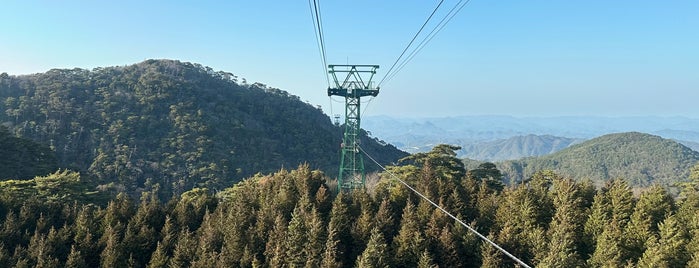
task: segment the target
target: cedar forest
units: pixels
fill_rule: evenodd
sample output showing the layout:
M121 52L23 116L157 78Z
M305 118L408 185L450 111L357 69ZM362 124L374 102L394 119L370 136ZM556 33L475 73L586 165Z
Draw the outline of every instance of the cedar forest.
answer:
M150 60L136 65L89 70L56 70L28 76L0 75L1 118L0 141L0 176L0 267L513 267L515 263L383 172L371 177L366 189L337 193L333 181L341 131L320 110L283 91L239 80L231 73L215 72L201 65L165 60ZM363 133L363 148L389 166L388 170L528 264L539 267L699 267L699 165L676 172L686 174L676 195L658 184L650 184L636 194L624 178L608 180L599 188L594 181L566 177L549 170L539 170L517 183L503 184L503 175L494 163L482 163L468 170L456 154L457 146L437 145L430 152L408 155ZM299 130L298 121L310 127Z

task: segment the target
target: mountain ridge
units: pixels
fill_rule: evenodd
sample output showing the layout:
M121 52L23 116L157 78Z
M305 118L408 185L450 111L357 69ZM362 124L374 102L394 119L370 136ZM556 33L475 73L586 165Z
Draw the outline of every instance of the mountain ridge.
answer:
M133 65L84 69L53 69L45 73L16 76L3 75L0 80L0 121L16 136L25 137L50 146L55 150L61 167L80 171L106 184L114 183L136 192L159 184L164 193L179 193L195 187L220 188L258 172L268 173L284 167L294 167L306 162L311 168L324 170L332 177L337 171L342 131L320 109L302 101L288 92L259 83L250 84L229 72L217 71L199 64L169 60L147 60ZM407 155L391 145L382 144L362 133L363 148L387 164Z

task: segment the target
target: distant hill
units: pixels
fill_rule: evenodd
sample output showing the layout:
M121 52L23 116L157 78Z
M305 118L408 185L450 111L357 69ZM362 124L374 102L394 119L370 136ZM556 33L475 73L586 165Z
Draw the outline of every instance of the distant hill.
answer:
M493 161L512 160L526 157L547 155L561 150L569 146L574 143L582 141L581 139L559 137L548 135L535 135L532 134L524 136L517 136L507 139L503 139L478 143L472 143L467 145L463 145L459 155L474 159L478 159L484 161Z
M578 179L588 178L598 183L614 178L625 178L634 186L647 186L654 182L670 186L679 181L684 181L688 178L690 167L699 162L699 152L694 151L674 141L649 134L632 132L605 135L570 147L553 154L540 157L524 158L526 159L498 163L498 167L502 170L508 181L519 181L530 176L536 171L547 169L554 170L563 175Z
M250 84L228 72L216 71L202 65L171 60L148 60L134 65L92 69L54 69L45 73L17 76L0 74L0 123L8 127L11 133L51 146L55 151L60 166L80 171L104 183L134 191L158 184L165 193L179 193L193 187L206 187L218 189L258 172L267 173L308 163L312 169L322 169L334 178L338 168L342 129L332 124L330 118L319 109L282 90L257 83ZM386 164L407 155L391 145L384 145L362 133L364 149Z
M589 139L612 133L633 132L648 133L680 141L685 144L699 143L699 119L675 116L671 117L649 116L625 117L575 116L541 117L520 117L497 115L476 115L472 116L437 117L431 118L407 118L384 116L368 116L362 120L363 126L375 136L411 153L429 151L434 146L441 143L454 144L464 147L473 146L492 146L491 142L518 136L537 135L547 135L579 139ZM459 157L472 157L475 155L467 155L462 151Z

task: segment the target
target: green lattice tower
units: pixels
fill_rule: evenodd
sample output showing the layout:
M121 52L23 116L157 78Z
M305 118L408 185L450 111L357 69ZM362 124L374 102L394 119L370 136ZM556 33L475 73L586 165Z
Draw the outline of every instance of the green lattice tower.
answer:
M379 88L374 88L371 81L379 66L377 65L329 65L329 74L333 77L335 87L328 88L328 96L341 96L345 98L345 127L341 149L341 159L338 180L338 186L339 190L348 190L364 187L365 177L363 158L360 151L360 117L361 97L370 96L377 96L379 92ZM346 74L343 81L338 79L338 74Z

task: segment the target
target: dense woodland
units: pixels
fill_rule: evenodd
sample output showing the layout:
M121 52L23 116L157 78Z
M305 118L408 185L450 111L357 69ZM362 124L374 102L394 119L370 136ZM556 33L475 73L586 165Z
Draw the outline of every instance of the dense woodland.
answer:
M508 181L516 182L524 180L540 170L556 170L559 174L578 179L590 179L598 186L602 186L608 179L626 179L632 187L644 188L654 184L675 188L688 177L690 168L699 161L699 153L675 141L648 134L633 132L609 134L574 145L555 153L539 157L533 157L497 163Z
M617 159L605 154L612 146L637 148L628 154L639 155L649 151L668 158L678 156L692 165L672 170L673 181L681 190L672 194L657 182L644 181L642 192L631 191L636 179L620 176L602 184L588 179L595 174L571 177L534 165L525 166L532 171L507 186L497 164L481 163L468 167L455 156L460 147L440 144L427 153L408 155L364 135L363 148L374 157L395 164L369 182L366 189L338 193L333 185L341 129L318 110L283 91L240 81L230 73L216 72L200 65L153 59L136 65L85 70L56 70L29 76L0 75L1 118L0 137L0 221L0 267L513 267L514 262L397 182L395 175L527 263L539 267L699 267L699 165L683 148L638 134L607 137L596 142L606 146L579 145L573 152L610 167ZM637 169L625 156L627 170Z
M49 147L55 154L59 167L80 171L86 179L118 192L125 191L136 197L143 191L149 191L156 184L161 195L165 200L197 186L220 190L239 180L259 172L268 173L284 167L294 167L307 162L311 168L333 173L337 172L342 129L332 124L329 118L319 109L284 91L257 83L250 84L230 73L219 71L201 65L170 60L148 60L134 65L92 69L55 69L40 74L13 76L4 73L0 75L0 122L12 135L29 139ZM362 133L363 148L387 164L407 155L391 145L386 145ZM18 174L0 179L28 179L33 178ZM50 170L39 175L49 175Z
M159 200L155 189L143 193L139 201L121 194L102 207L75 199L71 203L50 193L14 197L12 190L0 196L0 215L4 219L0 233L0 267L349 267L513 267L512 261L385 174L367 189L334 195L328 187L323 173L303 165L294 170L281 170L269 175L256 175L216 194L199 188L188 191L166 203ZM699 164L693 168L680 196L674 199L662 186L652 186L635 198L625 180L612 180L599 190L589 181L577 182L548 171L540 171L522 184L507 187L501 183L497 166L488 163L467 171L452 150L456 148L440 144L430 152L410 156L389 170L529 264L541 267L699 267ZM40 184L53 183L72 184L77 174L65 171L36 179L37 192L53 189Z

